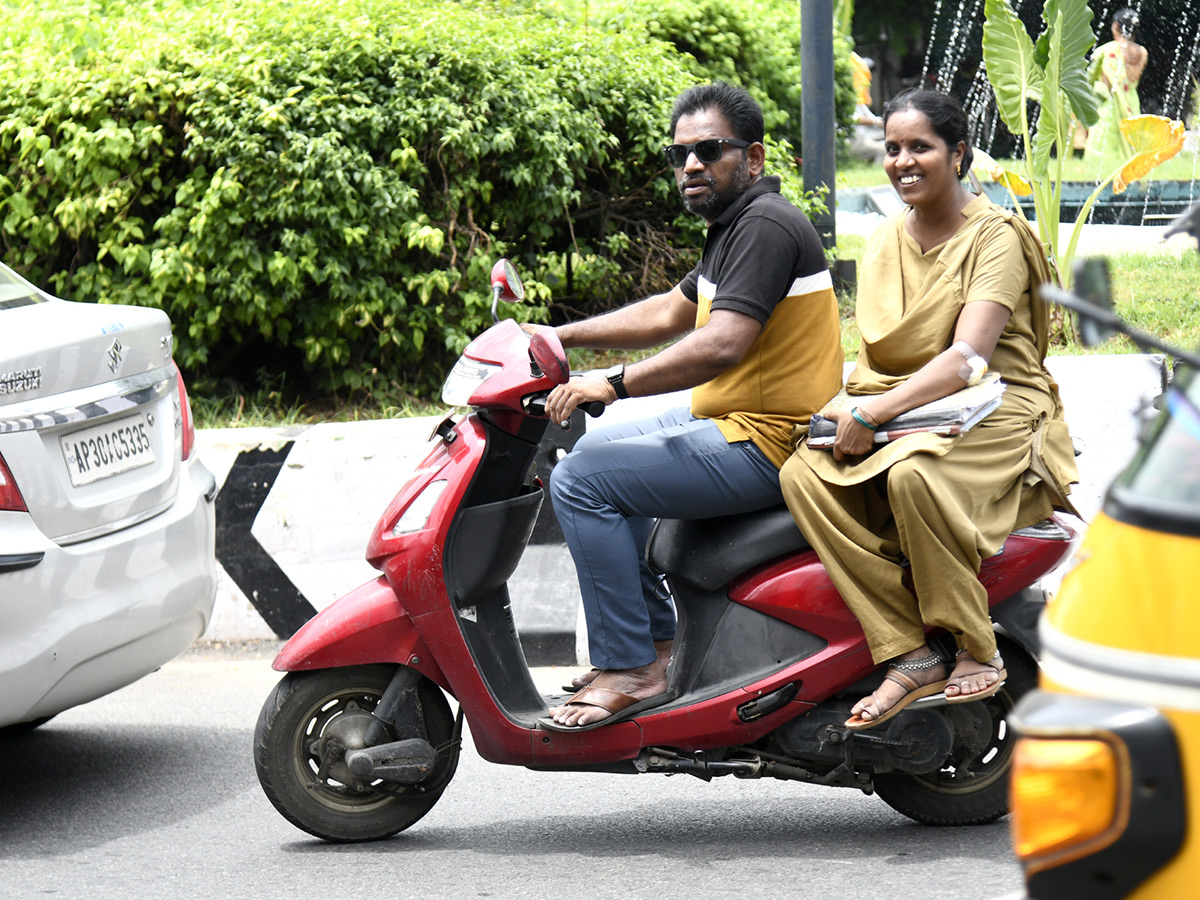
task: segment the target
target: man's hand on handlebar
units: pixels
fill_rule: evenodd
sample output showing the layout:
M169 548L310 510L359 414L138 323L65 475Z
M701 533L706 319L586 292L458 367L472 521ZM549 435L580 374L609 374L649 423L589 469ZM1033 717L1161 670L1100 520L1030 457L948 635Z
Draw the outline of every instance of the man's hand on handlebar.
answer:
M590 403L599 402L605 406L609 405L617 399L615 388L601 375L572 377L567 383L559 385L552 390L546 402L547 416L564 428L569 426L570 418L575 409Z

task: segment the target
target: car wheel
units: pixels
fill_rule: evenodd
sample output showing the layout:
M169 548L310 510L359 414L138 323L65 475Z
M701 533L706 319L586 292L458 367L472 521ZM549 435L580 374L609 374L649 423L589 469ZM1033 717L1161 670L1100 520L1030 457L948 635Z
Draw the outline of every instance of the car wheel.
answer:
M21 735L33 730L45 723L51 720L55 716L51 715L38 718L27 722L17 723L2 727L0 727L0 739Z

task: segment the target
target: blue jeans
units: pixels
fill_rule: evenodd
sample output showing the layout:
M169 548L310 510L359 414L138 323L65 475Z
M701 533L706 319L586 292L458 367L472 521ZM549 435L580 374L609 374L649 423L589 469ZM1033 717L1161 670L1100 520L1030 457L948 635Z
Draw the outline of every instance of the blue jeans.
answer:
M712 420L694 418L686 408L677 408L656 417L607 426L586 434L551 473L550 492L554 509L577 569L588 629L591 665L604 669L628 669L650 664L656 657L653 641L674 638L676 617L670 598L658 596L644 559L647 539L656 518L696 519L751 511L782 503L778 470L751 441L729 443Z

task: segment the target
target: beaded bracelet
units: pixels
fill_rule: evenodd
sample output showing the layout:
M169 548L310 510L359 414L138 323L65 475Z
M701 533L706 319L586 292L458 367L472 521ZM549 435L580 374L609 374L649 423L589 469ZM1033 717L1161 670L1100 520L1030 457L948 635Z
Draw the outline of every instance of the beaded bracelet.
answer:
M873 425L864 418L860 413L858 408L856 406L849 411L856 422L872 431L876 431L878 426Z

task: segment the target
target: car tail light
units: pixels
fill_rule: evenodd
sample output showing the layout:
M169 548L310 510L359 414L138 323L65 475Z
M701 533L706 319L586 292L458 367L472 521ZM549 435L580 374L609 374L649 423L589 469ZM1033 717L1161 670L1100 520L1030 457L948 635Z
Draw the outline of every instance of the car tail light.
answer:
M1128 816L1128 765L1122 761L1122 748L1102 739L1084 738L1045 739L1040 738L1020 738L1015 747L1011 777L1012 834L1016 856L1028 866L1050 859L1060 862L1065 859L1093 852L1117 839L1124 829Z
M182 439L181 446L181 459L186 460L190 457L195 441L195 432L188 395L182 375L177 365L173 362L176 371L180 410Z
M27 512L27 507L11 473L6 464L2 455L0 455L0 510Z

